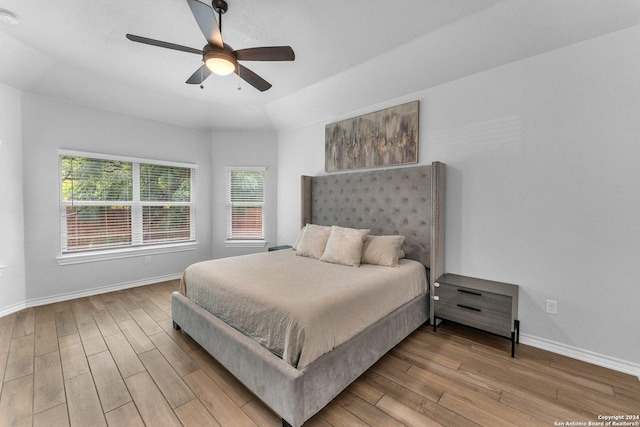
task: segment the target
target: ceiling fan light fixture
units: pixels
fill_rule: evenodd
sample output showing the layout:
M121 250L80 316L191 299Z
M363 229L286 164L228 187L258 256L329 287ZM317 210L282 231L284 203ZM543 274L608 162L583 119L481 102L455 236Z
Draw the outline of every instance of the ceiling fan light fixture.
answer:
M212 72L216 74L221 76L228 75L235 71L236 67L236 61L230 55L225 52L213 52L209 51L204 56L204 61L208 69Z

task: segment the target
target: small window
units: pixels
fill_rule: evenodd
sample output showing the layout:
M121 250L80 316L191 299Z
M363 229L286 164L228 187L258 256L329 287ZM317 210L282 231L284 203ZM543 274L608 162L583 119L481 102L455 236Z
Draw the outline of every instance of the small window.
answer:
M111 156L60 151L61 196L60 207L62 253L67 254L85 251L139 247L150 245L195 241L194 165L174 164L169 162L157 163L151 161Z
M228 168L227 170L227 240L264 240L265 236L264 229L264 204L265 200L264 181L265 167L254 168Z

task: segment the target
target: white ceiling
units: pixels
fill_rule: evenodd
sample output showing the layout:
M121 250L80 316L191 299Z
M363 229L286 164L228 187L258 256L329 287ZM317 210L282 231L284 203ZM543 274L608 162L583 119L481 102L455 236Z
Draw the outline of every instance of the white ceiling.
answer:
M235 49L274 45L291 45L296 54L295 62L246 62L242 63L274 85L263 94L233 75L208 77L204 89L183 83L202 63L198 55L134 43L124 37L129 33L201 49L206 44L185 0L29 0L0 0L0 8L12 11L21 18L18 26L0 22L0 83L29 92L55 97L74 103L198 129L225 130L288 129L451 81L468 75L635 25L640 22L640 0L353 0L228 0L230 10L223 17L223 38Z

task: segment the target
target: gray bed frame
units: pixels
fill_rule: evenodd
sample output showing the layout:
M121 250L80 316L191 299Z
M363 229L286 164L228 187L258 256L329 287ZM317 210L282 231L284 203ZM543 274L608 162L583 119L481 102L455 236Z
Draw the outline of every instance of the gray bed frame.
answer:
M433 306L430 302L431 289L429 293L421 295L370 326L354 337L300 370L283 361L257 342L229 326L178 292L172 293L172 315L175 328L184 330L238 379L281 417L284 425L299 426L319 411L387 352L429 319L433 322ZM309 177L304 175L301 180L302 204L302 225L309 223L371 229L371 234L398 234L406 236L404 249L407 257L422 262L428 270L431 287L435 279L444 273L444 249L445 165L439 162L428 165Z

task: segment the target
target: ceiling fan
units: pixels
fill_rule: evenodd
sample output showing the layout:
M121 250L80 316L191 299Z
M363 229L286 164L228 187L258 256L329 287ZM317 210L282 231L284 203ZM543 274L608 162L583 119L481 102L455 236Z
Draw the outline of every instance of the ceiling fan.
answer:
M207 42L201 50L180 45L129 34L125 34L128 39L135 42L202 55L204 64L193 73L185 83L190 84L201 84L212 73L220 75L227 75L233 72L260 91L267 91L272 85L254 72L240 64L238 61L292 61L296 58L294 52L290 46L278 46L260 47L235 50L222 41L222 15L227 12L228 6L225 0L212 0L212 7L197 0L187 0L194 17ZM218 15L218 21L215 16L216 11Z

